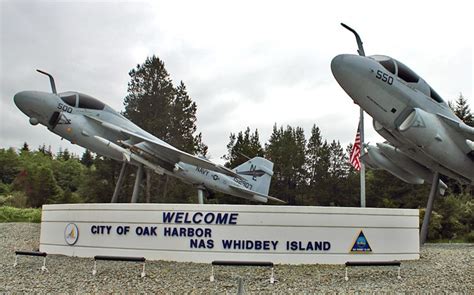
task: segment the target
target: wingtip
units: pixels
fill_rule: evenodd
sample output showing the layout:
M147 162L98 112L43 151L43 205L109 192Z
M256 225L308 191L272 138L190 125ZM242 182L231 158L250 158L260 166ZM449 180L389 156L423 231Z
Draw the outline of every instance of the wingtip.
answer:
M269 196L268 195L267 199L273 201L284 204L289 204L285 201L281 200L281 199Z

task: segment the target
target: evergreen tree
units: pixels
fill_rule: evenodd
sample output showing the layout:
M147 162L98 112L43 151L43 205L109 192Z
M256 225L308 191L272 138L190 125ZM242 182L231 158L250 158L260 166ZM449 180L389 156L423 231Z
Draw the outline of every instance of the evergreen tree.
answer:
M449 104L450 108L454 111L455 115L460 118L463 122L470 126L474 126L474 116L469 107L467 100L463 97L462 93L461 93L455 103L449 102Z
M20 162L18 156L13 148L7 149L0 149L0 182L5 184L9 184L13 182L13 181L17 175L21 170L20 166Z
M295 178L296 183L301 189L305 183L306 169L305 171L306 151L306 141L303 128L297 126L294 130L294 134L295 144L293 147L294 155L293 153L293 158L296 163L294 167L294 172L296 173Z
M175 88L168 73L165 68L163 61L154 55L147 58L144 63L129 72L131 79L128 85L128 94L124 101L125 108L124 115L136 124L148 132L184 151L193 154L199 153L205 155L208 149L202 142L202 134L193 135L196 131L196 116L197 106L190 98L183 82ZM147 178L147 186L145 190L147 202L151 200L151 195L157 196L159 191L166 199L166 194L171 190L177 189L176 186L168 187L169 181L167 176L158 177L151 173Z
M347 177L349 168L348 166L349 160L344 151L339 141L333 140L329 146L330 154L330 160L329 173L332 178L337 179L342 179Z
M277 128L275 123L269 142L266 146L265 153L267 158L275 163L273 179L270 192L273 195L287 201L290 204L295 204L298 195L301 194L305 184L305 152L306 142L303 129L299 127L293 128L289 125L285 130L283 127Z
M39 166L36 170L32 171L30 178L30 182L31 188L28 195L29 199L29 205L33 207L39 207L44 204L48 203L48 199L54 199L57 195L61 193L60 188L58 187L51 168L43 166Z
M92 153L91 154L90 150L86 149L83 154L80 161L82 164L89 168L93 165L94 159Z
M65 153L63 151L63 158L52 161L52 168L54 177L58 186L64 191L76 192L82 183L85 172L85 168L78 159L64 157Z
M449 107L452 109L456 116L462 120L466 124L470 126L474 127L474 115L471 111L467 101L461 93L458 98L455 102L448 102ZM448 185L448 191L452 193L459 194L469 193L471 190L474 194L474 190L471 185L462 183L457 180L446 177L443 181Z
M83 197L86 202L92 202L107 203L111 200L118 177L120 171L121 163L111 159L107 159L98 155L94 160L91 169L86 170L83 180L78 190L79 194ZM125 178L122 188L122 192L119 196L119 202L130 202L133 183L133 178L129 176ZM132 168L127 170L133 170Z
M24 143L20 151L21 152L29 152L29 147L27 143L28 142L24 142Z
M323 141L320 130L316 125L313 125L306 149L306 164L305 166L307 174L306 175L308 188L306 194L306 198L308 199L307 204L316 205L322 204L328 197L328 189L327 189L329 178L330 155L329 148L327 141Z
M53 154L51 150L51 146L46 147L44 143L43 145L38 148L38 151L42 153L44 155L48 156L50 158L54 157L53 156ZM61 150L60 151L61 153Z
M257 128L252 135L248 126L244 132L240 131L237 135L231 133L229 138L229 142L227 146L228 153L222 157L228 161L224 165L229 168L234 168L243 163L247 161L251 158L258 156L262 157L264 156L264 152L260 142L258 131Z
M56 158L59 160L66 161L67 161L72 158L71 154L67 148L66 149L65 148L63 152L62 149L60 149L58 154Z
M207 151L207 146L203 145L201 132L197 136L193 136L196 131L196 114L197 108L196 103L192 101L187 92L184 84L182 80L176 89L172 102L171 100L169 131L169 143L172 145L189 153L198 153L202 155L205 155Z
M53 163L55 160L48 154L38 151L39 152L27 153L21 153L19 159L21 167L21 170L13 182L13 189L17 191L22 191L26 194L28 207L38 207L44 204L50 203L53 200L58 198L58 196L62 194L62 190L57 184L53 171Z
M148 57L142 65L137 65L137 67L129 72L131 80L128 84L128 94L125 98L124 103L125 108L124 115L140 127L161 139L167 141L170 139L170 124L171 106L175 93L170 76L166 70L163 62L158 57L154 56Z
M202 133L198 133L195 137L195 142L196 146L195 147L196 154L204 156L206 156L208 151L208 147L202 140Z
M343 190L342 203L344 206L348 206L355 207L360 206L360 176L359 172L355 170L355 169L350 162L350 155L352 151L353 145L352 143L346 147L345 151L346 155L347 163L346 163L348 168L347 173L348 173L346 179L343 184L344 185ZM366 173L366 183L367 181L367 171Z
M165 68L164 64L158 57L154 56L147 58L144 64L137 65L136 69L132 69L129 73L131 80L128 84L128 94L124 101L125 108L124 115L140 127L161 139L189 153L205 153L207 149L201 142L202 136L199 134L195 136L196 128L196 117L197 105L190 99L183 81L178 87L174 88L169 75Z

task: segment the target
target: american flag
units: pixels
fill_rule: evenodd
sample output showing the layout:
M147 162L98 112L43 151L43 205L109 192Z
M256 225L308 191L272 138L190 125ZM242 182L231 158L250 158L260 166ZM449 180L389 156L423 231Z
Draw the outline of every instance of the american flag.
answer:
M356 135L354 144L351 151L350 158L351 165L358 171L360 171L361 168L360 157L361 139L360 134L360 124L359 124Z

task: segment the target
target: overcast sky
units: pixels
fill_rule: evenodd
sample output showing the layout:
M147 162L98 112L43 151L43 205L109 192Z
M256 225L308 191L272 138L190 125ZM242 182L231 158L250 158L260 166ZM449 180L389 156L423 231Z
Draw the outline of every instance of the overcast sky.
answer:
M118 111L123 110L123 100L127 92L128 72L147 57L154 54L164 61L175 85L182 79L191 97L198 104L197 125L213 161L222 162L230 135L248 127L259 130L262 143L267 142L274 124L304 127L308 138L312 124L319 126L326 140L340 140L343 145L353 142L358 120L358 108L335 81L330 70L331 59L339 53L356 53L355 37L339 25L343 21L357 30L362 37L366 54L382 54L391 56L403 62L424 78L446 100L455 100L462 92L474 110L472 93L473 77L473 19L470 1L241 1L130 1L97 3L86 1L0 1L1 17L0 103L1 117L0 125L1 147L19 147L26 141L33 148L46 143L56 152L61 146L81 155L84 149L61 140L42 126L31 126L26 116L17 109L12 100L15 93L24 90L50 91L49 80L34 71L38 68L54 74L58 91L76 90L97 97ZM366 140L372 143L383 140L373 131L371 119L366 115Z

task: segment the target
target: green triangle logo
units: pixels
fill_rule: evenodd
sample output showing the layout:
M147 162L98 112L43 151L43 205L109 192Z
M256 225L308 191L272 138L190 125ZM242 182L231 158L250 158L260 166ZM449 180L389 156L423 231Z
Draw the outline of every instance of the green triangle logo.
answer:
M362 230L361 230L354 243L352 247L350 252L353 253L368 253L372 252L372 250Z

